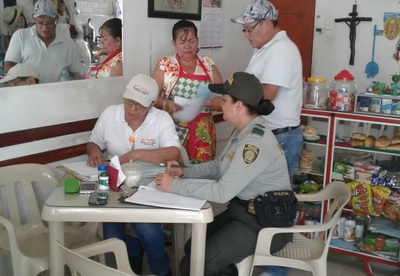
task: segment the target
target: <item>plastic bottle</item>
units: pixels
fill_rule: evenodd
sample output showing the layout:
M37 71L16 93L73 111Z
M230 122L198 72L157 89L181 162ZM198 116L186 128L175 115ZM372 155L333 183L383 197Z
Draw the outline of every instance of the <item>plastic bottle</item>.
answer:
M317 78L311 77L307 79L303 101L303 107L305 108L316 109L327 109L328 105L328 87L326 81L328 80L325 78Z
M361 241L362 241L364 232L364 226L362 221L360 220L356 220L355 233L355 240L357 243Z
M314 225L315 223L315 221L313 217L309 216L308 216L305 218L304 225ZM313 239L313 233L311 232L307 232L303 234L305 235L303 236L305 236L311 239L312 237Z
M99 179L98 190L105 191L105 190L109 190L109 176L107 172L101 172L100 175Z
M355 99L357 91L357 85L355 84L353 75L347 70L343 70L334 77L334 81L330 84L329 89L329 110L345 112L352 112L354 109Z
M344 240L348 242L354 242L355 240L355 230L356 224L355 219L351 216L349 216L346 220L345 225L344 236Z
M341 224L340 217L337 221L337 222L335 226L332 231L332 239L339 239L340 237L340 229L341 225L339 224Z
M105 164L99 164L97 168L98 172L98 179L100 179L100 175L102 172L106 172L107 170L107 165Z
M345 223L347 219L347 216L344 214L342 214L339 220L339 226L338 230L339 234L339 238L343 239L344 237L344 231Z

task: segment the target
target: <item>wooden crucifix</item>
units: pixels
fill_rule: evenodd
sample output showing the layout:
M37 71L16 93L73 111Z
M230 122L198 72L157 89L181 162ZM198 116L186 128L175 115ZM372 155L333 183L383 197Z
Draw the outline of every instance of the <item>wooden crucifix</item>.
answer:
M358 14L357 9L357 4L354 4L353 7L352 12L348 14L351 17L345 18L339 18L335 19L335 22L344 22L349 26L350 30L349 39L350 37L350 46L351 52L349 64L354 66L355 49L356 31L356 27L360 22L365 21L372 21L372 17L357 17Z

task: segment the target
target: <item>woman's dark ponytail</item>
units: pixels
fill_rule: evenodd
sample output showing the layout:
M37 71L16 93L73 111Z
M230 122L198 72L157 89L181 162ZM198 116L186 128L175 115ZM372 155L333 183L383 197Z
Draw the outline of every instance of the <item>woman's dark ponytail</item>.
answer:
M258 115L264 115L264 116L268 115L274 111L275 107L273 103L269 100L262 99L259 104L258 107L257 111Z

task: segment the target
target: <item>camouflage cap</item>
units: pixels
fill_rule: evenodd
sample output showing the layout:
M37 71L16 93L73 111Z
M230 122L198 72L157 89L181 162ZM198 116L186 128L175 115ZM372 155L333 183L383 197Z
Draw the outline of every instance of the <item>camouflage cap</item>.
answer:
M278 11L277 11L272 3L268 1L264 0L256 0L247 6L242 16L241 16L231 19L232 22L242 24L247 24L255 21L264 19L277 20L278 15Z

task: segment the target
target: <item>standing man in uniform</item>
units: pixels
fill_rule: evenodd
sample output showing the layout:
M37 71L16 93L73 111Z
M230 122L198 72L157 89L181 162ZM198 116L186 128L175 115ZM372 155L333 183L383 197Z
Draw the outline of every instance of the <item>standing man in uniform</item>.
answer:
M286 190L291 188L284 155L282 149L261 115L269 115L273 109L273 105L268 101L263 99L263 87L259 81L254 75L243 72L236 72L223 84L213 84L207 85L213 93L223 94L221 105L224 119L237 127L219 158L205 163L189 165L187 169L171 167L177 161L168 161L166 173L161 173L156 176L156 187L160 190L220 203L230 202L227 210L216 217L208 227L207 234L205 264L205 275L220 275L217 273L226 273L223 275L235 275L236 269L235 264L254 253L258 234L261 228L254 215L247 212L248 201L267 191ZM275 252L279 250L290 240L291 236L279 235L274 238L271 251ZM181 275L189 275L190 265L190 248L186 245L186 255L182 260L180 267Z
M289 174L292 185L294 171L299 161L303 144L303 139L300 124L300 118L302 103L302 63L300 54L298 48L289 38L284 30L280 29L277 19L278 13L273 4L265 0L256 0L247 6L242 16L232 19L232 22L242 24L244 35L248 40L255 51L246 69L246 72L253 74L258 78L263 85L264 98L272 101L275 107L274 112L265 119L284 151L287 161Z

